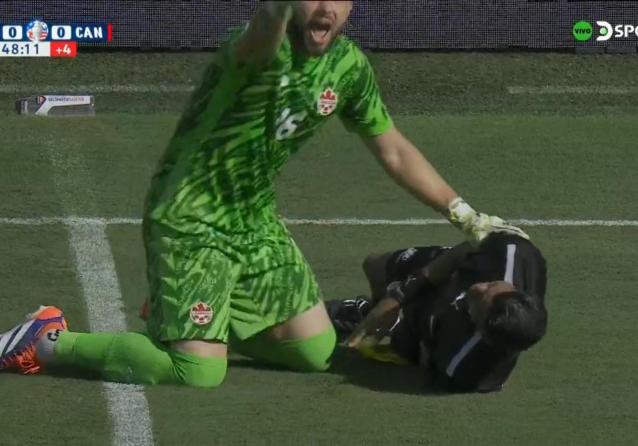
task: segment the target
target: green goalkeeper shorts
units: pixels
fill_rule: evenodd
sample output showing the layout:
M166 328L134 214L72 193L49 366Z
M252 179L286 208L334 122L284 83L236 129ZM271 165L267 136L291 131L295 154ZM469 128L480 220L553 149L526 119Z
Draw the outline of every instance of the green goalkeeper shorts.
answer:
M147 321L149 334L160 341L192 340L213 340L227 342L230 329L240 339L245 339L267 328L285 321L311 308L321 301L319 288L311 269L285 227L280 223L274 223L268 228L261 228L259 237L250 239L245 236L221 236L213 243L200 240L170 237L153 230L153 236L146 238L148 268L147 272L150 288L150 313Z

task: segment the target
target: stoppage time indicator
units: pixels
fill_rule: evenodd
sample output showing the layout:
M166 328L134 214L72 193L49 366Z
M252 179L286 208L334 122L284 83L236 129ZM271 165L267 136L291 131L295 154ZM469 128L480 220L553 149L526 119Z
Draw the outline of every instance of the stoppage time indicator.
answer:
M5 41L0 41L0 57L60 57L71 58L77 56L77 42L73 41L47 41L27 42Z

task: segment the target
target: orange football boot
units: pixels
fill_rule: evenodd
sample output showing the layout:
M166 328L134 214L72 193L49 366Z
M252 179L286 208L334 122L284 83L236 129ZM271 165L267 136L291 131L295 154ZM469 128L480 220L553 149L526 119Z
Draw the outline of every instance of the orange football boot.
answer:
M42 306L35 312L27 316L25 322L0 335L0 370L11 370L18 371L24 374L34 374L39 372L41 368L36 356L36 342L47 333L51 336L58 336L60 331L67 330L67 324L60 309L52 306Z

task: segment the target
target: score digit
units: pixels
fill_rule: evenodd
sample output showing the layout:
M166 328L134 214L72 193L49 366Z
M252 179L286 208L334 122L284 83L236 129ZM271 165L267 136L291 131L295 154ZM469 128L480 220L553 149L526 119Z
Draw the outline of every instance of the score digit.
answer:
M72 27L68 25L53 25L51 28L51 40L71 40L72 36Z
M2 28L2 41L19 40L23 40L23 30L22 26L18 25L3 25Z

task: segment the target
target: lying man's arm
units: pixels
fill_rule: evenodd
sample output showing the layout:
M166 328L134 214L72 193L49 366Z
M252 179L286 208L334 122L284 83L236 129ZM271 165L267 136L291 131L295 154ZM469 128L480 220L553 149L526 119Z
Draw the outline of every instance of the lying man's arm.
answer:
M443 284L461 264L468 254L476 249L468 242L464 242L448 250L437 257L417 272L408 276L404 281L389 283L387 295L400 303L409 298L415 298L421 289L429 284L436 286Z
M473 246L468 242L464 242L446 251L430 262L423 268L414 274L409 275L403 282L393 282L388 285L386 297L377 303L364 320L357 326L352 334L345 342L348 347L358 348L364 339L368 337L378 340L387 334L392 325L396 322L397 315L401 305L406 300L418 298L420 291L429 284L436 286L443 284L461 264L468 254L474 250Z

